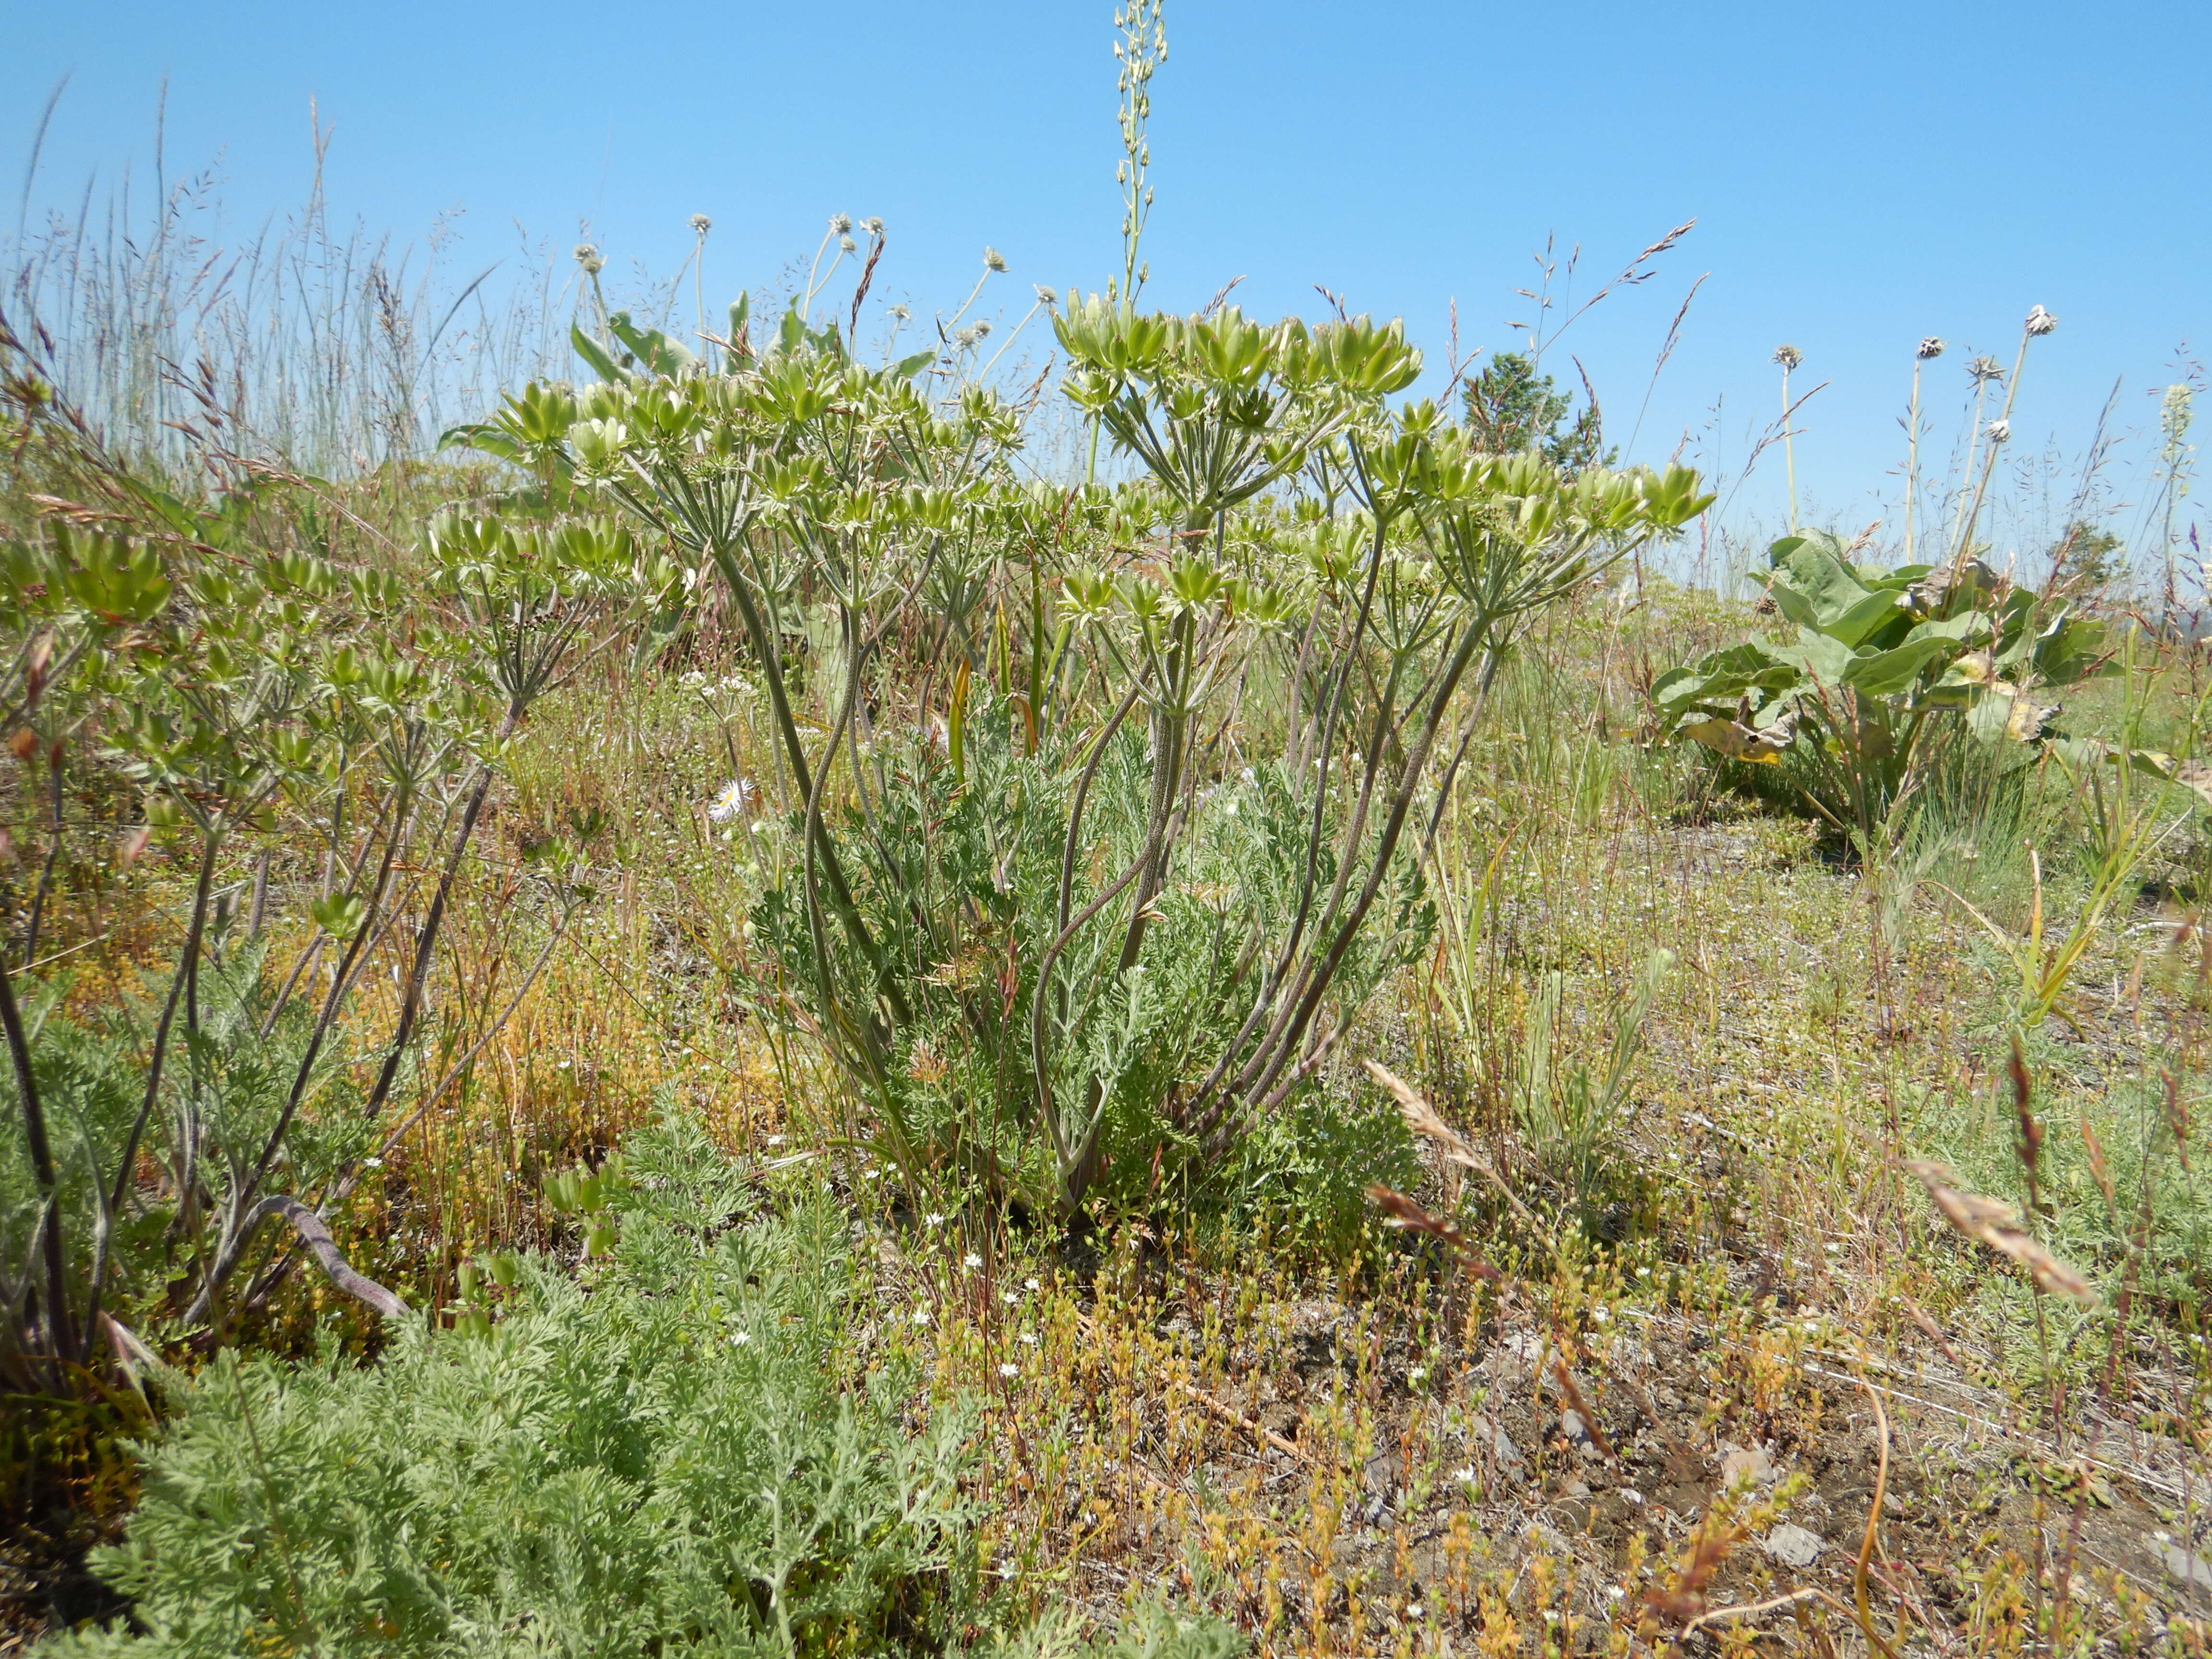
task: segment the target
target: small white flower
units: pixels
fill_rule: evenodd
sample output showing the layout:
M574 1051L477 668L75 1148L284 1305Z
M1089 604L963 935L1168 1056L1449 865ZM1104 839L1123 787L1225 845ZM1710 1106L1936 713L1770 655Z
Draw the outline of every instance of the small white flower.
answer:
M939 1212L930 1212L925 1218L926 1225L935 1227L941 1225L944 1222L945 1218Z
M921 1308L915 1308L910 1316L911 1322L917 1327L927 1327L931 1322L930 1315L927 1310Z
M380 1157L371 1156L365 1160L365 1166L370 1169L381 1169L384 1165L384 1160Z
M765 1138L765 1144L770 1146L781 1146L784 1142L785 1138L781 1133L769 1135Z
M1002 1302L1010 1306L1017 1304L1019 1299L1018 1293L1012 1291L1002 1291Z
M1601 1306L1592 1309L1591 1316L1594 1322L1604 1323L1610 1318L1608 1309Z
M1476 1470L1470 1465L1454 1472L1453 1479L1465 1485L1473 1485L1476 1480Z
M1025 1288L1032 1291L1036 1291L1041 1290L1041 1283L1037 1278L1030 1277L1025 1280Z
M743 1329L732 1333L729 1340L732 1346L742 1346L750 1342L750 1334Z
M1033 1347L1036 1346L1038 1339L1035 1333L1025 1332L1021 1334L1018 1340L1025 1346Z
M998 1370L1000 1376L1006 1378L1012 1378L1018 1375L1018 1367L1009 1362L1000 1364Z
M983 1265L981 1256L974 1253L969 1253L963 1257L963 1265L969 1269L978 1269Z
M708 806L708 815L710 821L718 823L731 822L743 815L753 799L754 790L750 781L743 778L734 778L725 784Z
M1638 1266L1637 1272L1638 1277L1646 1278L1650 1277L1652 1270L1647 1264L1646 1266Z
M1417 1620L1425 1617L1425 1608L1420 1602L1415 1602L1408 1605L1406 1610L1406 1618Z
M572 1063L569 1060L563 1060L556 1063L556 1069L563 1071L569 1069Z
M1422 1366L1414 1366L1410 1369L1407 1375L1408 1384L1417 1385L1425 1380L1428 1373L1426 1368Z

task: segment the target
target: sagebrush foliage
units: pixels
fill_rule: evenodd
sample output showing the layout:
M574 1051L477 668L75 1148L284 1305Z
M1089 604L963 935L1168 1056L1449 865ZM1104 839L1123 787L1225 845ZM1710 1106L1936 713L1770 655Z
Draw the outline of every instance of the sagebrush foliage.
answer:
M979 1602L960 1484L969 1423L958 1409L942 1410L911 1433L902 1420L910 1380L895 1366L860 1376L849 1329L857 1315L836 1216L827 1205L801 1206L786 1218L739 1220L744 1191L694 1131L664 1127L633 1147L620 1244L603 1279L586 1284L540 1259L525 1262L508 1314L483 1336L402 1329L379 1365L290 1366L226 1354L181 1393L182 1414L147 1456L146 1496L125 1543L99 1558L98 1571L131 1597L146 1633L89 1632L52 1643L55 1654L222 1655L280 1650L368 1655L738 1655L935 1650Z

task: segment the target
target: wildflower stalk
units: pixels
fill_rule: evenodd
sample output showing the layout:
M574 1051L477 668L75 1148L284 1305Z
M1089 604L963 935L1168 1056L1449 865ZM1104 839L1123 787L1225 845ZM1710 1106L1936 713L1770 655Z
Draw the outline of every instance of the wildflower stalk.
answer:
M1942 354L1944 343L1937 336L1924 337L1915 353L1908 420L1908 458L1904 491L1904 555L1905 564L1913 562L1914 532L1914 511L1918 477L1917 452L1921 432L1920 406L1923 365Z
M2054 331L2057 319L2039 304L2033 307L2025 320L2001 415L1989 428L1989 442L1970 506L1962 522L1952 557L1956 563L1970 556L1973 534L2001 447L2009 436L2011 418L2029 340ZM1977 409L1978 416L1981 398L1978 391Z
M1790 513L1790 528L1793 536L1799 531L1799 514L1794 463L1794 432L1791 426L1792 404L1790 394L1790 379L1792 370L1802 363L1803 355L1795 345L1785 343L1777 349L1771 360L1781 368L1782 422Z

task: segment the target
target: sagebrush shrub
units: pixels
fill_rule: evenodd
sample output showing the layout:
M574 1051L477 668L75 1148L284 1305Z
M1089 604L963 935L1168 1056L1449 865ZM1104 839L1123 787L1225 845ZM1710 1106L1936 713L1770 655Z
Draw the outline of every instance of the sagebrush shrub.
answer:
M124 1544L100 1555L96 1570L133 1598L144 1635L93 1631L53 1643L55 1653L480 1655L779 1654L933 1648L975 1599L968 1503L958 1490L969 1425L957 1410L941 1411L914 1433L901 1422L908 1379L896 1366L857 1376L848 1329L854 1311L836 1216L823 1204L782 1219L736 1220L743 1189L690 1132L661 1128L633 1149L621 1243L603 1279L586 1285L543 1258L524 1262L508 1312L484 1336L402 1330L380 1364L301 1366L224 1355L183 1392L181 1415L147 1456L145 1497Z

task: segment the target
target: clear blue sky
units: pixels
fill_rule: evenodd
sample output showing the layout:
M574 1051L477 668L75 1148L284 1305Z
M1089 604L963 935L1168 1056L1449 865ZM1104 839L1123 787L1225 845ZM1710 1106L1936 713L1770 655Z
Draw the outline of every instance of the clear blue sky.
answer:
M2014 424L2022 443L2080 447L2116 377L2124 427L2147 428L2182 343L2212 344L2212 192L2206 96L2212 8L2197 0L2106 4L1874 0L1847 6L1736 0L1534 5L1168 0L1171 58L1155 82L1151 300L1194 307L1236 275L1249 312L1316 311L1316 282L1407 326L1440 363L1455 299L1463 348L1506 346L1545 239L1582 246L1585 286L1683 220L1698 226L1644 288L1607 300L1562 342L1589 368L1618 439L1635 425L1657 348L1692 279L1710 271L1642 423L1638 458L1660 456L1720 398L1730 453L1777 403L1771 351L1787 339L1806 354L1799 386L1832 382L1805 410L1797 460L1805 497L1856 528L1897 462L1912 345L1930 331L1953 342L1929 384L1948 438L1971 349L2009 356L2028 306L2049 306L2062 326L2038 347ZM46 94L68 73L33 193L33 208L76 205L88 178L148 177L157 89L166 75L170 173L217 161L233 220L244 225L298 204L308 177L310 95L333 131L327 184L333 210L410 238L459 209L459 268L510 251L514 222L566 247L584 223L613 262L672 269L689 248L688 215L710 214L709 304L811 252L829 212L881 215L891 236L878 293L957 305L988 242L1009 259L1008 305L1032 283L1097 287L1118 264L1112 2L897 5L471 3L6 3L0 89L0 184L15 192ZM1744 498L1771 511L1778 464Z

